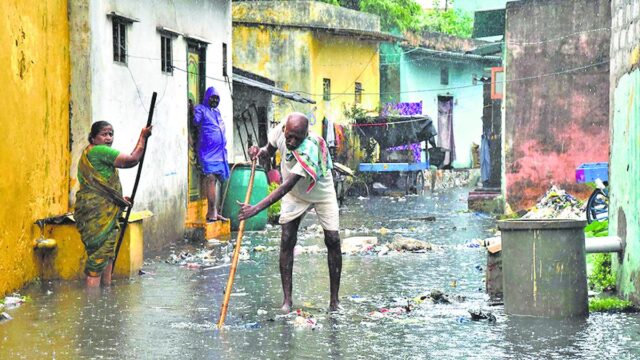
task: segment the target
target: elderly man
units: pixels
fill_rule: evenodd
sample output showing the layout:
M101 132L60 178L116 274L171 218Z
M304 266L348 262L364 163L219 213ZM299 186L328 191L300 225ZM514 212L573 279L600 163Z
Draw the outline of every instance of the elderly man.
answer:
M270 131L267 145L261 148L253 147L249 151L253 158L273 156L277 149L281 155L281 170L284 181L278 188L253 207L243 203L239 216L240 220L250 218L282 198L280 221L282 228L280 256L280 271L284 298L282 308L283 312L290 312L292 305L292 275L294 256L293 252L297 241L297 234L301 220L307 211L314 207L324 231L324 241L328 251L328 262L330 281L330 311L338 310L338 296L342 262L339 233L339 210L331 173L332 163L326 143L320 136L309 132L309 122L307 117L300 113L291 113L285 120Z

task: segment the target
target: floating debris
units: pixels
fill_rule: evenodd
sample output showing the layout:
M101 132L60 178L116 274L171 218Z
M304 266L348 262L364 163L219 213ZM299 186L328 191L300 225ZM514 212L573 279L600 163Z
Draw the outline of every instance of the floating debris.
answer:
M11 309L16 308L31 300L28 296L21 296L18 294L14 294L11 296L6 296L2 303L6 309Z
M8 321L13 319L8 313L4 312L3 311L0 315L0 322Z
M377 237L373 236L359 236L355 237L350 237L342 240L341 249L342 253L347 254L354 254L372 250L378 242Z
M471 320L476 321L483 320L487 320L491 323L497 322L496 321L496 317L490 312L485 312L479 309L470 309L468 311L471 316Z
M394 238L392 243L387 246L392 250L416 252L432 250L433 245L427 242L403 236L399 234L395 234Z

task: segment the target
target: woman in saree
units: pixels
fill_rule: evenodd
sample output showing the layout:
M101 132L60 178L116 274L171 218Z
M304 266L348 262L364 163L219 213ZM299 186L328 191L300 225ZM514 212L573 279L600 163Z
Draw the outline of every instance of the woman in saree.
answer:
M80 188L76 195L76 201L74 217L88 256L84 271L86 275L86 286L91 287L98 287L101 281L104 286L109 286L111 282L112 262L115 255L115 247L120 227L119 220L124 208L131 206L130 199L122 196L122 189L117 168L130 168L138 164L144 152L147 139L151 134L151 127L143 128L136 146L130 154L123 153L111 147L113 140L114 133L112 125L105 121L98 121L92 125L88 139L90 143L83 152L78 165L78 180L80 184Z

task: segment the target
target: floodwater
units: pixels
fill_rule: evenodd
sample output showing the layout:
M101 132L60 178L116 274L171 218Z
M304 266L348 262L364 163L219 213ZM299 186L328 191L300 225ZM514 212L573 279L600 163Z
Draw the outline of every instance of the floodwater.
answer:
M317 323L314 328L295 324L295 316L282 316L279 311L282 299L278 269L278 252L250 252L250 260L240 261L224 331L215 328L229 267L216 265L205 269L191 269L166 263L169 253L162 254L145 264L146 274L127 280L117 280L110 289L85 290L81 282L44 282L32 285L20 292L33 300L8 312L14 319L0 323L0 359L162 359L294 359L317 358L348 359L381 358L416 359L538 359L545 358L569 359L640 358L640 316L636 314L593 314L586 320L557 321L504 316L502 306L490 306L483 291L485 250L466 246L471 239L491 237L496 223L492 218L466 211L466 189L455 189L397 200L389 198L348 199L341 219L343 229L349 229L349 235L377 235L382 242L390 241L396 232L441 246L438 250L424 253L402 253L380 256L373 254L344 256L341 290L341 312L333 314L326 313L329 286L325 253L296 255L294 269L294 306L313 316ZM375 313L381 309L399 309L411 299L437 288L450 296L463 295L466 301L435 305L428 302L417 305L408 313ZM245 239L246 247L278 245L279 228L248 234ZM470 320L468 309L490 310L496 317L496 322ZM301 233L300 245L325 245L314 230ZM193 244L175 244L175 253L187 248L194 252ZM436 221L410 220L410 218L435 215ZM312 214L302 224L307 227L314 222Z

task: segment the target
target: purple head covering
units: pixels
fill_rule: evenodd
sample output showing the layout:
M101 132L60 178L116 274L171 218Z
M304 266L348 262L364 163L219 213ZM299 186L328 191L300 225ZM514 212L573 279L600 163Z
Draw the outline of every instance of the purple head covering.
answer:
M206 91L201 103L194 108L194 116L193 120L194 124L198 129L198 137L197 150L199 162L205 174L216 174L223 180L227 179L229 175L229 170L227 156L225 130L225 126L218 108L212 109L209 104L210 97L215 95L219 96L218 92L213 87L209 87Z

